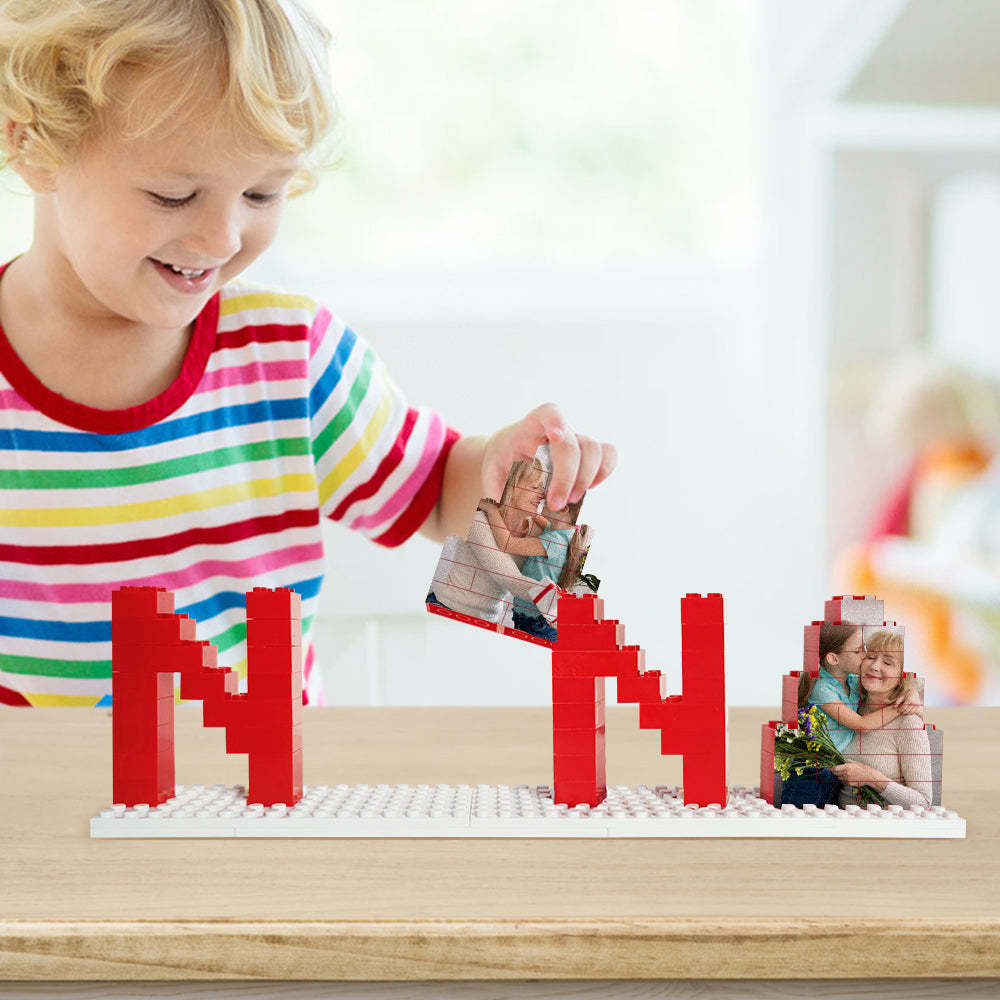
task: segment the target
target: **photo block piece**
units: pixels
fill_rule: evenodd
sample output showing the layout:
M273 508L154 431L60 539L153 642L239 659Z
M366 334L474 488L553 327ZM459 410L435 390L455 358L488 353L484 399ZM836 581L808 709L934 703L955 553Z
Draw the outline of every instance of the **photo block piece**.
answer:
M514 463L499 502L486 498L480 500L466 538L447 537L425 601L429 611L523 639L548 645L554 643L557 635L556 608L560 590L581 595L596 592L599 580L582 572L593 534L589 526L577 524L583 497L559 511L552 511L545 502L553 471L547 445L541 447L534 459Z
M941 805L943 733L925 722L923 712L923 678L904 670L904 630L894 622L878 621L883 613L882 601L867 597L836 598L826 603L827 621L805 626L805 658L814 662L814 668L791 672L782 678L782 723L776 723L761 756L769 771L773 760L773 804L801 807L894 806L918 809Z

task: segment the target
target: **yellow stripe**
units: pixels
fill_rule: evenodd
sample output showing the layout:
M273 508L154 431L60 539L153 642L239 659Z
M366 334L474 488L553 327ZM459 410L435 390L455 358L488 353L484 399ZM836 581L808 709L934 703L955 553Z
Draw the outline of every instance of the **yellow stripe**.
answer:
M31 705L38 707L73 706L94 707L103 695L73 695L50 693L35 693L21 692Z
M0 510L0 526L54 527L115 524L157 519L234 504L250 499L275 496L285 493L316 491L315 477L310 474L289 474L284 476L256 480L163 499L111 506L44 509L22 509Z
M314 310L316 306L315 301L308 296L270 292L253 292L225 299L220 304L220 316L227 316L244 310L264 308L282 308Z
M381 400L364 432L356 443L321 481L319 489L320 505L325 504L329 498L358 467L371 449L386 425L391 409L391 394L388 387L383 382L383 394Z

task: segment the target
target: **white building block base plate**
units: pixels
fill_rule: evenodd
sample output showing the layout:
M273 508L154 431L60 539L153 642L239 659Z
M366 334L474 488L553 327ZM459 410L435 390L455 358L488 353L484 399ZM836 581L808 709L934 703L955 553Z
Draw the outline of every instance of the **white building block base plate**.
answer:
M248 805L244 786L176 786L176 796L157 807L114 805L90 820L91 838L287 837L292 838L702 838L762 837L804 838L965 838L966 820L939 806L926 809L838 807L775 808L759 797L757 788L732 787L727 806L684 807L680 788L609 786L606 800L598 807L554 805L550 787L469 785L342 785L305 787L302 800L293 807Z

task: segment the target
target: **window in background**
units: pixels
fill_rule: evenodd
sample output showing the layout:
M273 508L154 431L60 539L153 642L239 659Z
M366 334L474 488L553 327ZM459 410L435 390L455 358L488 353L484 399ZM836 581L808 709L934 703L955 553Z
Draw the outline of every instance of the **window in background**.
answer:
M982 371L996 378L1000 377L1000 343L995 333L1000 300L996 278L996 242L1000 227L1000 172L966 171L947 178L938 185L932 202L930 225L930 346L943 357L973 371Z
M587 0L566 4L528 0L372 4L357 0L320 0L314 5L334 33L331 69L340 104L339 167L323 175L319 189L292 206L280 250L285 264L306 275L318 268L456 269L602 266L696 258L707 263L744 264L754 259L758 249L759 98L757 33L763 5L743 0L674 0L658 3Z
M673 0L658 3L579 0L571 5L533 0L446 0L417 4L391 0L375 5L358 0L315 0L314 7L333 32L332 71L342 117L337 136L338 167L323 173L319 189L293 203L272 262L282 274L378 268L412 269L547 265L557 267L668 261L682 257L737 266L754 260L758 247L759 30L763 4L746 0ZM0 258L7 260L30 243L31 198L17 177L7 170L0 178Z

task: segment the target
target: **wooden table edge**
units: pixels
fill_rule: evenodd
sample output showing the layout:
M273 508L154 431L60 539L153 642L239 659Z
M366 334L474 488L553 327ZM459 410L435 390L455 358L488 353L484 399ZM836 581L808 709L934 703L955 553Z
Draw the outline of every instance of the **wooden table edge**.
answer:
M888 915L885 920L846 920L731 918L580 920L258 921L0 921L0 980L198 980L221 979L309 980L696 979L990 978L1000 976L1000 920L900 920Z

